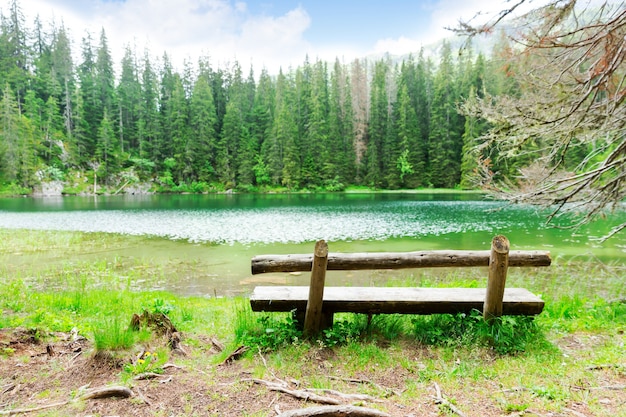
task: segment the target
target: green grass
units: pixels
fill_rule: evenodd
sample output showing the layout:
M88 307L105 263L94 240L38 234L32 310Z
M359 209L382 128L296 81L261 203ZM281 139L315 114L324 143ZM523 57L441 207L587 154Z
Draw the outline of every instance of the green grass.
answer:
M570 402L588 402L590 413L601 415L602 404L583 396L596 393L573 390L572 386L601 384L602 375L588 367L601 364L624 365L623 345L626 328L626 291L624 266L602 264L598 262L562 262L557 259L551 268L510 268L507 285L527 288L543 297L546 303L543 313L536 317L502 317L492 325L485 324L480 314L415 316L407 315L377 315L369 321L366 315L335 314L335 326L311 341L305 341L289 313L260 314L251 312L247 298L212 298L183 296L161 291L138 290L137 279L146 279L138 272L147 269L131 263L104 263L97 260L33 270L24 268L17 273L3 270L0 285L0 328L24 327L43 339L51 332L68 332L75 328L94 343L96 350L116 352L136 352L139 346L147 348L155 344L153 333L128 330L132 315L144 311L165 313L185 336L185 344L201 352L185 360L194 368L213 372L209 365L218 363L236 347L243 344L251 347L243 360L255 377L271 377L270 372L304 381L318 388L343 388L322 375L326 373L357 377L363 373L384 379L391 373L401 375L406 392L396 401L409 404L415 396L423 396L436 381L449 393L473 392L491 400L503 414L539 409L557 413ZM0 231L0 253L30 253L53 249L66 253L99 247L122 244L125 237L101 234L96 242L78 233L12 231L8 233ZM479 269L443 269L433 273L415 272L388 284L397 286L484 286L485 278ZM157 372L168 354L159 351L159 362L128 362L120 377L126 381L146 368ZM222 355L209 356L202 353L206 347L205 336L216 337L228 346ZM1 347L0 359L14 355L9 347ZM382 395L375 386L362 389L373 395ZM623 377L626 368L615 368L612 372ZM516 387L523 389L512 394L502 391Z

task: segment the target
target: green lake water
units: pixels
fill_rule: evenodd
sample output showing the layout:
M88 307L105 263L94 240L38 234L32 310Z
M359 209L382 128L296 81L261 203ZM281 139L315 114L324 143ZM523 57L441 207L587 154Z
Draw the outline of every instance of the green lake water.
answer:
M307 277L285 274L250 275L250 257L261 254L310 253L313 249L313 242L319 239L328 240L330 252L406 251L444 249L488 249L493 235L504 234L510 239L512 249L550 250L553 258L586 260L626 264L626 232L603 243L597 241L616 225L626 220L626 213L620 210L604 219L576 230L546 226L546 213L529 206L511 206L501 202L486 200L475 194L452 193L330 193L326 194L275 194L163 195L0 199L0 228L102 232L130 235L120 246L95 253L74 254L75 260L140 258L148 263L155 259L167 260L175 271L177 262L185 266L172 280L164 278L159 287L187 294L230 294L244 292L258 282L297 283L306 284ZM380 272L336 272L329 276L329 284L361 284L388 276ZM0 261L19 266L74 261L66 258L10 255L2 255ZM558 218L555 225L566 226L569 219Z

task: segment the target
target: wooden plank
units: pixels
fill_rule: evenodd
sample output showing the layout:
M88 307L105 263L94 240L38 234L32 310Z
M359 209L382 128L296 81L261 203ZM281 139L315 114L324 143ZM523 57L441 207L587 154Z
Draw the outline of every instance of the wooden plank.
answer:
M489 265L490 251L476 251L444 250L442 251L392 252L353 253L329 253L327 269L334 270L400 269L407 268L442 267L473 267ZM313 259L313 254L292 254L290 255L262 255L253 257L251 261L252 274L258 274L272 272L281 272L310 271ZM509 256L509 267L530 267L549 266L551 262L550 253L546 251L510 251Z
M324 293L323 312L348 312L377 314L381 313L426 314L470 312L474 309L482 311L486 293L486 288L430 288L400 287L326 287ZM280 311L305 310L308 298L308 286L283 286L273 287L261 286L255 288L250 300L253 311ZM524 288L505 288L503 302L503 315L535 315L541 313L545 302Z

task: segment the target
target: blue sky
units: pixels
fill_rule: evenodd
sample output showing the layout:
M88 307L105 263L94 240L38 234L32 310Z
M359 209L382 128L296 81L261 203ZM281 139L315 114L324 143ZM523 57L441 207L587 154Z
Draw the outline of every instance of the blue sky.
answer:
M253 12L275 14L283 14L298 5L302 6L307 12L311 19L311 26L307 31L308 39L314 43L331 43L340 39L345 42L374 44L381 36L388 37L398 37L409 34L419 34L421 28L429 26L430 11L434 10L435 1L378 1L368 0L354 1L350 0L326 1L313 1L297 2L284 0L269 2L249 2L248 6Z
M126 45L132 45L141 57L146 47L152 56L161 56L166 50L176 66L181 69L183 60L190 59L195 63L199 56L209 56L214 65L226 66L235 59L245 68L253 65L257 74L262 66L275 73L281 68L300 65L308 54L310 60L320 59L333 61L336 57L348 63L355 58L384 53L401 54L419 51L421 46L428 45L450 34L443 27L453 25L461 18L469 19L478 12L498 10L506 5L506 1L462 0L303 0L297 1L277 0L21 0L20 4L30 25L37 13L44 23L65 24L74 40L74 49L78 51L81 39L89 31L97 40L101 27L105 28L113 58L118 62ZM9 0L0 0L1 10L8 10Z

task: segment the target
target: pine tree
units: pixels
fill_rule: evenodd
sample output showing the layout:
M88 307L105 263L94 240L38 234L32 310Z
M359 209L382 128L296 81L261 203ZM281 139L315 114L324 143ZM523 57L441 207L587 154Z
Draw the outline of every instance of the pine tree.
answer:
M158 84L157 77L153 69L148 51L146 50L144 55L143 64L143 69L141 79L141 98L138 107L139 112L137 125L138 133L138 154L139 158L156 162L157 158L156 148L158 143L159 132L160 134L158 107Z
M367 129L369 118L370 99L368 85L368 65L366 60L362 62L357 59L351 64L351 91L354 126L354 145L356 173L355 183L360 184L364 181L364 177L366 170L364 163L366 159L367 139Z
M132 50L127 46L121 64L121 73L119 82L117 88L119 129L119 137L120 151L129 153L138 154L140 139L138 129L142 87L139 81L135 56Z
M200 181L216 181L216 160L217 138L216 126L217 124L217 116L210 85L206 75L202 75L196 80L191 98L190 105L190 131L191 153L192 157L191 162L195 177Z
M178 73L175 72L173 89L171 93L171 97L168 103L166 118L169 128L168 130L170 134L168 147L171 149L171 157L175 160L175 165L173 169L173 178L176 183L181 183L192 179L192 168L190 164L192 157L191 145L189 139L189 105L182 80Z
M152 147L152 159L156 162L159 168L164 168L163 164L166 159L173 157L174 151L172 144L173 131L172 120L173 111L172 110L172 99L176 83L176 79L180 79L180 75L174 74L172 66L168 56L165 52L162 59L162 65L160 70L159 95L158 103L159 115L159 123L158 136L156 137Z
M98 132L102 118L100 114L101 106L100 98L96 86L96 69L91 36L89 33L82 40L82 61L78 68L78 76L80 88L79 91L81 102L80 108L75 109L81 113L75 115L80 121L80 125L74 123L74 127L80 130L81 134L76 136L79 156L79 162L83 163L92 160L95 154Z
M20 116L15 98L8 82L6 82L3 91L1 104L0 145L0 177L5 181L10 182L14 181L18 178L19 164L19 122Z
M431 110L429 144L429 166L431 174L431 182L434 187L443 188L451 188L460 183L460 172L462 141L461 133L458 127L458 120L459 116L456 109L456 103L460 100L457 94L451 50L449 43L444 42L440 63L434 79L434 89Z
M97 108L98 118L103 118L105 110L110 119L114 119L112 116L116 114L115 97L115 77L112 60L108 45L108 42L104 28L102 28L100 36L100 42L97 50L95 66L96 79L95 77L97 96L99 101Z
M379 59L374 65L374 73L371 88L371 98L369 123L367 136L368 138L366 158L367 158L367 166L366 183L370 186L377 188L383 186L384 164L384 159L391 156L383 154L389 127L389 101L387 93L387 78L389 70L388 62Z
M356 173L355 168L354 133L352 102L350 87L350 78L347 69L336 59L331 75L329 97L329 139L327 147L328 159L323 169L327 182L326 186L332 189L341 189L346 185L354 182Z
M298 188L300 183L300 158L295 140L298 134L298 128L294 111L295 101L295 86L292 74L286 75L281 70L277 78L276 89L276 106L274 123L266 152L270 174L274 184L283 185L289 188Z
M63 24L59 29L54 32L51 48L51 62L52 66L51 71L57 82L60 87L61 94L57 99L59 106L59 111L63 118L63 122L66 138L70 140L70 146L73 147L73 132L74 128L73 119L73 110L72 96L76 86L76 82L74 74L74 66L72 57L71 44Z
M253 106L251 129L251 138L255 143L258 150L254 158L254 164L253 168L256 185L268 185L271 181L268 156L268 150L273 122L274 100L275 91L273 82L266 69L263 69L260 75Z
M106 109L98 130L98 134L95 159L98 161L99 171L100 176L104 176L105 181L109 184L110 174L114 173L117 167L117 159L118 155L117 150L115 136L112 123L108 116L108 112Z
M464 117L465 121L463 132L463 143L461 167L461 179L460 186L467 189L476 187L478 178L479 165L491 164L487 148L481 149L477 149L477 139L487 131L488 125L484 120L472 115L468 115ZM485 93L485 87L484 82L486 62L482 54L479 54L472 68L471 73L469 91L467 96L464 100L470 103L483 98Z
M46 162L49 166L54 166L58 168L65 168L65 164L69 161L65 149L65 136L63 132L63 126L62 117L59 112L59 107L55 96L49 96L45 104L43 116L43 137L40 144L46 148L44 153Z
M29 70L31 53L28 41L30 35L27 30L23 13L18 0L11 0L9 6L9 18L2 21L2 30L3 36L1 61L0 66L0 82L8 82L11 89L16 97L16 103L18 107L18 112L22 112L22 106L29 84L31 76Z
M317 187L322 185L320 181L326 181L332 178L336 173L329 171L326 167L330 162L329 128L328 123L329 107L327 69L325 63L318 60L312 68L312 77L310 85L310 95L305 105L308 109L306 125L304 127L304 135L301 147L302 160L301 179L303 187Z
M394 121L395 127L394 131L397 136L398 142L398 155L396 158L396 165L399 181L399 185L404 187L413 188L420 186L424 171L425 162L424 158L423 145L416 112L412 105L412 101L409 95L409 89L407 85L403 83L400 88L399 95L395 109L395 114Z
M34 131L29 119L21 113L15 96L7 82L4 89L0 103L0 178L7 182L13 182L29 188L34 185L36 181L35 175L38 165L37 153L39 148Z
M257 157L259 155L260 145L257 135L258 131L255 125L256 120L254 115L255 95L256 85L252 68L251 67L248 77L243 83L240 102L242 111L243 122L242 137L241 135L239 150L236 156L237 164L237 182L240 187L250 187L254 185L256 180L255 166L259 163Z

